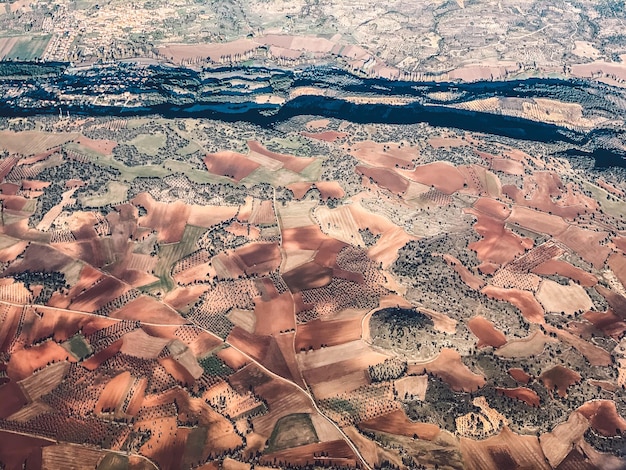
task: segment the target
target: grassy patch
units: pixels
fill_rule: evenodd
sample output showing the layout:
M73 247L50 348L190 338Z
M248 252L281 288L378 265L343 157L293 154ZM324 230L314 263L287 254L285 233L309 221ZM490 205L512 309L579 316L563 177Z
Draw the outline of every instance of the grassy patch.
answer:
M27 37L23 37L19 39L5 58L7 59L28 61L40 58L43 54L50 40L51 35L42 35L44 36Z
M154 270L154 275L160 278L158 282L141 287L141 290L151 292L159 290L169 291L174 288L175 283L171 276L171 270L174 264L180 259L196 251L198 239L205 233L207 229L202 227L187 225L182 238L180 242L162 245L159 245L158 262Z
M198 361L200 365L204 370L206 374L213 376L225 377L230 375L235 372L221 360L217 357L213 355L210 355L203 358Z
M196 143L194 142L190 142L184 147L180 148L177 152L178 155L183 156L189 155L195 153L196 151L200 151L204 150Z
M81 205L88 207L101 207L110 204L116 204L125 201L127 198L127 194L129 187L128 185L115 181L109 181L106 186L107 188L103 194L97 194L81 198L80 201Z
M232 183L231 179L221 176L212 174L205 170L196 168L191 164L187 162L169 159L164 161L163 166L165 168L172 173L181 173L188 177L190 181L201 184L208 183Z
M83 336L79 334L76 334L68 340L61 345L79 360L83 360L84 359L93 353L93 351L90 345L86 343Z
M159 149L164 148L166 143L166 135L159 133L154 134L141 134L136 137L130 141L128 143L136 148L140 152L151 156L155 156L159 153Z
M293 182L304 181L304 179L298 174L288 170L282 169L275 171L270 170L264 167L259 167L246 177L240 183L248 187L263 183L266 183L276 187L281 186L285 186Z
M124 470L129 468L129 461L128 457L123 455L111 453L107 453L105 457L100 461L97 467L97 470Z
M583 189L591 192L594 199L598 201L603 211L607 214L617 218L622 217L626 215L626 203L611 194L605 190L595 185L588 182L582 182Z
M278 420L270 437L267 452L269 453L317 442L319 440L309 414L301 413L297 413L282 417Z
M201 461L207 437L208 428L201 426L197 426L192 429L187 438L185 446L183 468L192 468L195 462Z
M299 136L290 136L283 138L274 138L267 142L268 148L277 149L283 153L290 153L296 156L306 157L311 156L311 151L310 146L307 140Z
M130 167L116 160L111 156L106 156L93 151L75 143L71 143L64 146L68 150L72 150L87 158L92 163L102 167L109 167L117 170L121 172L120 180L129 182L133 180L137 177L150 177L163 178L173 173L161 165L141 165Z

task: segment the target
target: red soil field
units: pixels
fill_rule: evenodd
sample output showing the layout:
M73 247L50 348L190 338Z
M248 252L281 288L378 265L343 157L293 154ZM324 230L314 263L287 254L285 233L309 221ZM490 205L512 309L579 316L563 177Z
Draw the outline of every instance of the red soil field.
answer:
M341 186L337 181L319 181L314 184L315 188L319 191L322 199L327 201L329 198L340 199L345 196L345 192Z
M589 311L583 314L583 318L589 321L596 328L617 341L621 338L626 330L626 322L610 310L606 312Z
M486 378L471 371L466 365L462 363L460 354L456 350L448 349L442 349L441 353L432 361L422 364L412 364L408 366L407 373L410 375L421 375L427 372L431 373L439 377L451 387L454 391L472 392L477 390L485 384Z
M118 144L117 142L109 140L99 139L91 139L82 135L76 140L76 143L96 152L106 155L111 155L113 150Z
M173 378L180 384L185 387L189 386L195 382L194 378L185 367L173 358L171 357L159 358L158 361Z
M566 277L578 282L582 287L593 287L598 283L598 279L593 275L564 261L555 259L551 259L544 262L532 270L533 273L547 276L555 274Z
M371 141L365 141L356 143L350 147L344 144L344 148L357 159L362 162L375 167L410 169L414 169L413 159L417 159L419 155L418 149L410 147L399 147L397 143L379 143Z
M322 266L330 268L336 267L336 261L338 253L343 249L349 245L344 242L335 239L329 238L321 243L314 258L314 262Z
M70 309L87 312L93 312L103 306L110 301L118 297L129 289L129 287L113 277L107 277L92 288L85 291L76 297L70 305Z
M469 330L479 339L477 346L479 348L487 346L490 346L494 348L498 348L506 343L506 337L500 330L496 329L493 323L486 319L480 316L473 317L468 323Z
M331 283L333 271L333 269L321 266L315 262L311 261L295 268L284 274L283 275L283 279L293 293L304 290L317 288L326 286Z
M81 235L88 235L91 231L93 236L89 239L81 241L66 243L59 243L55 244L55 248L72 258L81 260L95 267L100 268L114 261L113 258L114 253L108 239L97 239L95 232L92 227L84 227L81 231Z
M266 302L259 298L255 298L255 306L254 313L256 317L255 335L266 335L277 334L282 331L290 330L296 327L295 321L293 297L287 292L280 295L276 298Z
M431 441L435 439L440 432L440 428L433 424L427 423L413 422L408 418L403 410L398 409L384 415L378 416L369 420L363 421L358 424L359 428L368 430L386 432L392 434L401 435L411 437L415 435L420 439Z
M519 383L528 384L532 377L528 374L522 369L518 368L512 368L508 370L509 374L514 379Z
M194 285L186 287L179 287L168 293L164 298L163 301L177 310L184 310L189 305L193 303L201 297L209 288L209 286L200 284L201 285Z
M53 362L66 360L70 362L76 362L76 359L66 350L57 343L53 341L46 341L26 349L22 349L12 353L11 357L7 365L7 374L12 380L19 381L33 374L33 372Z
M416 167L414 171L399 171L399 173L414 181L428 186L432 186L444 193L449 195L463 188L466 182L464 177L454 165L446 162L436 162Z
M482 274L489 275L493 275L500 267L500 265L498 264L488 262L484 262L477 266L477 268Z
M210 205L204 206L196 205L187 206L189 209L189 215L186 222L191 225L208 228L225 221L232 219L237 214L238 206L220 206Z
M245 273L249 275L252 274L259 274L268 273L275 270L280 266L281 260L281 254L280 249L277 243L259 242L247 245L236 249L235 252L247 266Z
M590 422L591 427L603 436L617 436L626 431L626 421L617 411L615 402L608 400L595 400L586 403L576 410L587 418Z
M560 217L517 205L514 205L510 216L507 220L507 222L516 224L528 229L541 233L546 233L554 236L562 233L568 228L568 224Z
M0 194L8 196L12 196L16 195L21 186L17 184L5 182L4 183L0 183Z
M457 272L465 284L466 284L471 288L475 290L480 290L485 284L485 282L466 268L458 259L448 254L444 254L443 258L447 263L450 266Z
M457 137L433 137L428 139L428 144L434 148L451 148L468 146L470 142Z
M622 284L622 285L626 285L626 256L620 253L612 253L608 259L608 265Z
M473 204L473 208L485 214L498 219L505 220L511 214L511 210L508 205L501 202L495 199L486 197L481 197Z
M27 436L4 431L0 431L0 454L2 457L2 462L7 470L14 470L25 468L29 470L34 469L42 468L41 453L41 449L46 446L55 445L54 441L46 439Z
M287 364L274 338L266 336L253 335L236 326L230 333L227 338L228 343L250 356L276 374L289 380L294 380Z
M218 175L230 178L237 182L248 176L255 170L259 168L260 164L249 159L244 155L230 151L224 151L207 155L203 160L209 172Z
M598 284L594 287L598 293L603 296L609 305L616 315L618 315L621 319L626 320L626 298L621 295Z
M568 387L580 381L582 377L578 373L570 369L560 365L557 365L547 370L542 372L539 378L550 393L555 390L560 397L566 397Z
M117 375L108 382L101 393L94 409L94 413L99 414L105 412L114 412L125 396L132 380L131 373L127 371Z
M323 241L329 238L323 233L317 225L311 225L309 226L284 229L282 232L282 248L287 251L294 250L317 250L322 242Z
M300 200L304 197L306 193L310 190L313 184L305 182L295 182L297 183L292 183L286 186L286 188L292 191L295 199Z
M124 354L144 359L156 359L160 354L169 342L169 338L160 338L149 334L141 328L140 328L124 335L122 339L123 341L121 352Z
M217 354L217 357L224 361L226 364L234 370L238 370L240 369L249 363L249 359L234 348L229 347L220 350Z
M360 165L355 168L357 172L374 181L377 185L390 191L395 194L403 194L407 189L409 185L408 181L393 170L386 168L369 167Z
M540 403L540 398L535 391L532 390L525 387L518 387L513 389L505 388L495 388L496 391L508 397L520 400L533 407L539 407Z
M257 49L259 44L249 39L238 39L232 42L201 44L169 44L158 49L160 55L177 63L187 60L194 60L198 57L205 57L214 62L219 62L225 57L233 57L236 55L244 55Z
M0 418L4 419L21 409L28 404L28 400L21 388L16 382L10 382L0 386Z
M1 195L0 198L3 202L3 206L5 211L10 212L20 212L24 207L28 201L25 197L19 196Z
M565 231L554 238L562 242L582 257L586 261L592 264L596 269L600 269L604 264L611 251L610 247L600 243L607 238L608 232L599 232L588 230L575 226L571 226ZM622 270L621 264L618 264Z
M147 193L141 193L132 200L133 205L145 207L147 215L140 217L138 223L138 227L148 227L157 231L158 239L160 243L175 243L181 240L190 212L190 208L180 200L173 203L165 203L157 202Z
M68 339L76 333L87 324L91 322L92 319L83 315L75 314L62 310L38 307L28 311L32 313L32 317L28 319L25 316L22 333L25 337L25 344L32 344L37 343L51 336L55 342L62 342Z
M360 339L361 333L361 317L358 316L353 318L345 320L324 321L317 319L301 325L298 325L296 331L295 348L296 352L311 349L320 349L322 344L333 346Z
M611 355L605 350L588 342L583 339L564 330L555 328L550 326L546 326L546 331L556 334L559 340L575 348L588 360L591 365L604 367L609 366L612 362Z
M67 180L65 187L69 189L76 187L82 187L86 185L87 184L83 181L79 179L69 179L71 180Z
M464 179L465 183L462 191L464 194L481 195L486 194L493 197L499 197L501 193L501 184L497 175L490 172L490 176L488 176L488 170L482 166L474 164L457 166L457 169ZM495 185L490 183L490 180L494 180Z
M468 248L476 251L478 258L482 261L493 262L499 264L504 264L509 262L522 253L533 246L533 240L529 238L523 238L514 233L506 228L503 221L494 217L489 216L473 209L465 209L463 212L474 215L477 219L474 225L474 230L483 237L481 240L469 244Z
M258 239L260 235L260 230L258 227L250 225L245 225L239 222L232 222L225 230L231 233L236 236L241 236L246 237L252 240Z
M624 192L623 191L612 184L607 182L601 178L600 178L596 180L596 183L601 187L607 191L619 197L623 197L624 196Z
M348 136L348 134L343 132L339 132L330 130L331 131L325 131L316 133L306 132L301 132L301 135L310 138L327 142L333 142L339 139L342 139Z
M544 316L544 311L541 305L530 292L517 289L506 289L488 285L481 292L491 298L507 301L519 309L524 318L531 323L537 323L541 324L545 323Z
M473 440L465 438L460 438L460 450L466 470L493 470L516 469L551 470L550 466L546 461L537 437L533 436L514 434L506 425L498 435L482 440Z
M299 174L303 170L316 159L312 158L296 157L292 155L287 155L273 152L266 149L259 143L255 141L248 141L248 146L251 152L256 152L260 154L273 159L282 163L285 168Z
M613 236L612 240L616 247L623 252L626 252L626 237L617 236Z
M20 254L24 252L24 250L28 247L29 243L28 241L18 241L18 242L7 248L0 250L0 262L8 263L15 260Z
M303 382L299 367L294 350L294 342L295 332L288 332L290 333L276 335L273 338L289 370L289 375L295 383L299 385L301 388L306 389L307 385Z
M34 272L39 271L51 272L56 271L62 271L62 269L73 261L71 258L59 251L49 246L36 243L31 243L24 252L23 257L20 261L13 264L4 272L4 275L10 275L21 272L28 271Z
M101 351L100 351L87 359L81 362L81 366L88 370L93 371L97 369L103 363L117 354L121 349L123 343L123 339L120 339Z
M185 320L176 312L168 306L149 296L143 295L128 303L118 310L110 314L111 317L126 320L136 320L149 323L172 324L184 324Z
M516 175L520 176L524 174L524 165L520 162L507 159L495 158L491 160L491 169L494 171L499 171L511 175Z
M273 453L263 455L260 459L261 464L272 464L276 463L280 465L289 464L295 466L306 466L319 462L325 466L337 466L354 467L356 464L356 456L348 444L342 440L332 441L305 445Z

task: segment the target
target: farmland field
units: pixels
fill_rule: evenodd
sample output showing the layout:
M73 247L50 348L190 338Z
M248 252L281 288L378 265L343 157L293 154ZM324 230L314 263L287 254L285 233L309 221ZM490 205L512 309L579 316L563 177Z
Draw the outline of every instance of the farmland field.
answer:
M0 469L403 470L617 470L626 468L626 48L623 1L468 2L206 1L98 2L94 0L16 1L0 3Z

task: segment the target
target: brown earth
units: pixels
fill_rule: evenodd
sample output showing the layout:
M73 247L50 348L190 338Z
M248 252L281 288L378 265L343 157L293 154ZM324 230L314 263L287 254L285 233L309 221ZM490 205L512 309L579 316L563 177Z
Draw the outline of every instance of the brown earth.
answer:
M407 416L403 410L396 410L369 420L359 422L358 427L365 430L386 432L392 434L401 435L411 437L417 435L417 438L432 441L440 434L440 428L434 424L417 422L411 421Z
M477 316L468 321L468 326L470 330L479 340L477 346L479 348L487 346L490 346L494 348L498 348L506 343L506 337L500 330L496 329L493 323L486 319L480 316Z
M429 372L439 377L451 387L454 391L472 392L477 390L485 384L486 378L471 371L466 365L462 363L460 354L456 350L448 349L442 349L441 353L432 361L422 364L412 364L408 366L407 373L411 375L420 375Z
M524 384L528 384L532 377L528 374L522 369L518 368L512 368L508 370L508 371L511 376L512 377L518 382Z
M361 335L361 318L358 316L350 319L344 320L323 321L318 319L297 326L296 331L295 347L296 351L300 351L312 349L320 349L322 344L332 346L341 344L359 339Z
M536 470L550 470L551 468L546 462L537 437L533 436L515 434L507 426L497 435L484 440L477 441L465 438L460 438L460 448L466 470L487 470L520 469L524 468Z
M528 321L532 323L537 323L541 324L545 323L544 316L544 311L531 292L515 289L506 289L488 285L481 292L491 298L507 301L516 307L520 309L522 316Z
M428 186L432 186L445 194L449 195L464 188L466 182L464 177L454 165L446 162L436 162L416 167L414 171L399 171L399 173L414 181Z
M237 182L248 176L255 170L259 168L260 164L248 159L245 155L230 151L223 151L218 153L208 154L203 160L209 172L218 175L230 178Z
M539 378L550 393L555 390L560 397L567 397L567 389L572 385L580 381L582 377L578 373L561 365L557 365L542 372Z
M592 428L602 435L607 437L614 436L618 436L626 430L626 420L619 415L614 401L606 400L595 400L586 403L576 410L588 419Z
M535 391L532 390L525 387L509 388L497 388L496 386L495 390L500 393L508 397L520 400L533 407L540 407L540 398Z

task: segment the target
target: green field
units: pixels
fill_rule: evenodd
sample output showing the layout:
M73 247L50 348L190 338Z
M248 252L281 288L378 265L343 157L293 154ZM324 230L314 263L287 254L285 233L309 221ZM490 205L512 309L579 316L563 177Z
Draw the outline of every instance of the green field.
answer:
M584 189L591 192L593 198L599 202L603 211L607 214L617 218L623 218L626 214L626 203L619 198L612 195L607 191L594 184L584 181L581 182Z
M102 194L98 194L81 198L80 201L81 205L88 207L100 207L119 203L126 200L129 187L128 185L114 181L109 181L106 186L107 186L106 192Z
M160 278L158 282L144 286L140 289L150 292L161 290L169 291L174 288L175 283L170 274L173 266L177 261L197 250L197 240L205 233L207 229L202 227L187 225L185 228L182 239L179 243L175 243L159 245L158 262L154 270L154 275Z
M133 146L140 152L152 156L158 155L160 149L164 148L166 143L166 135L159 133L154 134L141 134L136 137L127 143Z
M278 420L270 437L267 452L270 453L299 446L318 442L319 440L309 414L301 413L297 413L282 417Z
M109 167L117 170L121 172L120 180L129 182L138 177L150 177L163 178L173 173L160 165L141 165L130 167L116 160L111 156L106 156L93 151L75 143L70 143L64 146L67 150L73 150L88 158L89 161L101 167Z
M6 56L4 59L28 61L41 58L50 40L51 35L42 35L44 36L26 37L21 37Z
M83 336L79 334L76 334L64 343L61 345L79 360L82 360L88 356L93 352L92 348L86 343Z

